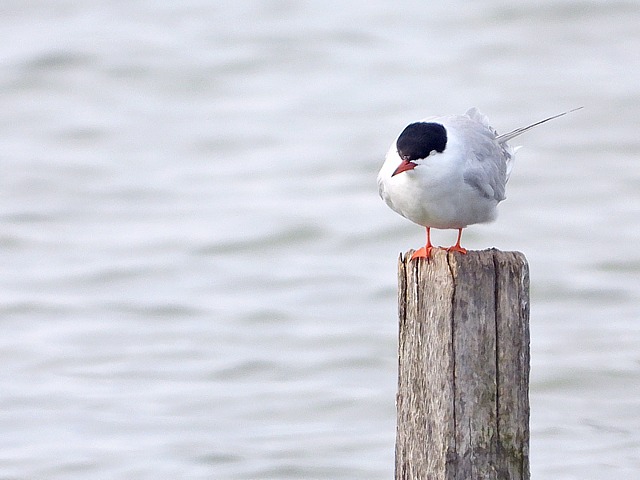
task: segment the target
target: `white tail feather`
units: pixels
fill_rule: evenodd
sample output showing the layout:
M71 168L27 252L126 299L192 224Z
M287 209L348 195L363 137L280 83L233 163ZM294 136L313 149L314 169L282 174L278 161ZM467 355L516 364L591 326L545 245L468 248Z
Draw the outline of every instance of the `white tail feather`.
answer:
M507 133L500 135L496 137L497 141L501 144L503 144L527 131L537 126L554 119L565 115L572 112L582 109L584 107L580 107L549 117L545 119L524 127L519 128Z

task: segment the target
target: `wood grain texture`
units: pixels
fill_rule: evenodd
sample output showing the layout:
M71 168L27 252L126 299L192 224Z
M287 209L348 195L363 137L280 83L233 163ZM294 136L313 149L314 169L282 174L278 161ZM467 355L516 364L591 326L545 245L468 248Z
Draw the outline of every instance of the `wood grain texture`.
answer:
M463 255L437 250L431 260L409 261L411 251L399 260L399 367L397 405L396 479L501 479L529 479L529 412L528 393L529 371L529 281L527 261L521 253L487 250Z

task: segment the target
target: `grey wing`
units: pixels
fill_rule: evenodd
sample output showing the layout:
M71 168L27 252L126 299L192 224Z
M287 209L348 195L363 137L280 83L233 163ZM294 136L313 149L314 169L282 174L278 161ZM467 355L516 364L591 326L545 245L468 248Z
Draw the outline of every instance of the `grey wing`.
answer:
M499 202L505 199L505 189L507 177L507 154L495 140L495 135L487 129L486 133L478 134L469 144L465 169L463 176L465 182L479 191L481 195L490 199L494 199Z

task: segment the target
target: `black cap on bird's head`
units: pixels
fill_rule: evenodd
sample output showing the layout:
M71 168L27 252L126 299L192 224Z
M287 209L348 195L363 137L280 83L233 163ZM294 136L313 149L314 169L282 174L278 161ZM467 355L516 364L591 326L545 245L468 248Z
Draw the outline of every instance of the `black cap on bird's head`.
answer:
M416 164L412 161L427 158L433 151L441 153L445 150L447 142L447 135L445 127L441 124L429 122L417 122L409 125L405 128L396 141L396 147L402 162L392 175L393 176L399 173L415 168Z

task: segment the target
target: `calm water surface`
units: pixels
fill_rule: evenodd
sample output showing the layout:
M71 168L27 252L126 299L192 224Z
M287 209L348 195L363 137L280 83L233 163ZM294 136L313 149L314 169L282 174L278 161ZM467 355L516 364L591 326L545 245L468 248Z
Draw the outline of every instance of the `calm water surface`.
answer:
M387 479L393 477L396 371L396 260L399 252L421 245L423 231L390 211L377 196L376 175L391 140L408 122L433 114L462 112L475 104L502 132L579 105L586 108L521 137L523 145L497 223L469 228L464 237L467 248L521 250L530 260L532 279L531 477L561 479L640 478L640 137L640 4L622 1L420 2L245 1L125 2L8 0L2 13L0 141L0 366L0 479L121 479L196 478L233 479ZM436 232L437 243L451 242L456 232Z

